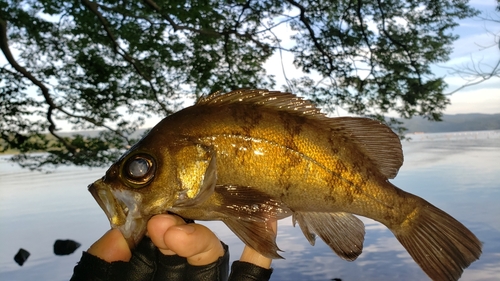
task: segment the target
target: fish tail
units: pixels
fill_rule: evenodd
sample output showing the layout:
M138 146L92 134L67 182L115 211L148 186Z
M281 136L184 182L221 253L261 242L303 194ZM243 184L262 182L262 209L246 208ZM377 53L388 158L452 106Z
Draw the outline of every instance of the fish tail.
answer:
M423 204L408 215L406 220L397 228L392 230L396 237L409 253L410 255L429 277L433 280L458 280L466 267L479 258L481 252L482 244L474 234L462 224L443 211L422 199Z

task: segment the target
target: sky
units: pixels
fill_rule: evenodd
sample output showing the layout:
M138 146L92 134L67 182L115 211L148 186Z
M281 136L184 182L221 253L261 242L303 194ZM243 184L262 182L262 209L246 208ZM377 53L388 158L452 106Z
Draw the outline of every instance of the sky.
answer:
M500 60L500 13L494 11L495 7L495 0L475 0L470 2L474 7L482 11L482 17L496 18L497 22L490 22L477 19L467 19L462 21L460 25L455 31L461 36L454 44L454 51L450 58L450 61L440 66L454 67L456 68L472 66L473 62L477 66L480 61L480 67L486 70L491 68L494 64ZM450 114L467 113L500 113L500 77L495 77L476 86L472 86L459 91L450 97L451 103L444 113ZM448 74L445 81L450 85L450 91L455 89L467 82L457 75ZM440 69L446 73L447 70Z
M472 6L482 11L481 17L494 18L497 22L486 21L475 18L462 20L455 31L460 37L454 44L454 50L448 62L434 67L437 74L445 76L445 81L449 84L448 94L468 82L461 77L453 74L443 67L450 67L459 69L470 67L474 65L478 66L485 70L490 70L500 59L500 12L495 12L496 0L475 0L470 2ZM445 114L474 113L500 113L500 77L497 76L478 85L465 88L455 93L450 96L451 104L447 108Z

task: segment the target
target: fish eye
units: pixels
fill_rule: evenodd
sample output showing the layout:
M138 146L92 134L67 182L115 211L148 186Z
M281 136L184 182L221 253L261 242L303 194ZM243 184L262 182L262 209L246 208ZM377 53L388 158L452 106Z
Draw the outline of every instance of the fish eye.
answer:
M141 178L146 175L150 168L150 164L146 159L140 158L138 158L134 160L129 164L129 171L128 169L129 175L133 178Z
M144 154L139 154L134 156L127 160L124 166L123 171L125 176L130 183L135 187L139 187L138 185L142 186L148 183L154 176L155 168L155 164L154 160L151 156Z

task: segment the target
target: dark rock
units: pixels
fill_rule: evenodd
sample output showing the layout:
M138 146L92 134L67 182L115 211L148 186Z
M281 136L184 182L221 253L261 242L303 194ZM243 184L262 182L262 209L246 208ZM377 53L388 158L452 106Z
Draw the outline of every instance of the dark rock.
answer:
M56 240L54 244L54 254L57 255L67 255L71 254L77 249L81 246L81 244L72 240Z
M21 248L20 248L16 255L14 257L15 262L22 266L26 260L27 260L30 255L31 254L27 251Z

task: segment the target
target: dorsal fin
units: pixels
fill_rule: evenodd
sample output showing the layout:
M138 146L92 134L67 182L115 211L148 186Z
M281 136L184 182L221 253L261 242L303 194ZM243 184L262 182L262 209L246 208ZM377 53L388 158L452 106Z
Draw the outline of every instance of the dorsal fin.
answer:
M378 121L367 118L353 117L338 117L334 118L328 118L330 127L339 129L352 139L366 154L375 164L383 175L390 179L394 178L397 174L399 169L403 163L403 155L402 146L398 136L387 126Z
M287 111L296 114L310 115L313 116L317 115L324 116L317 107L308 100L303 99L287 92L271 91L259 89L240 89L228 93L216 92L200 99L198 101L195 105L221 105L235 103L256 104L275 109L279 111Z
M202 98L197 102L195 106L204 105L209 105L218 106L235 103L256 104L279 111L283 111L295 115L303 116L309 119L315 120L328 126L337 133L341 133L351 139L373 162L378 168L381 173L388 178L394 178L403 162L403 155L401 143L398 136L388 127L378 121L367 118L353 117L340 117L330 118L326 116L313 104L309 101L288 93L258 89L241 89L227 93L217 92Z

